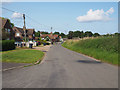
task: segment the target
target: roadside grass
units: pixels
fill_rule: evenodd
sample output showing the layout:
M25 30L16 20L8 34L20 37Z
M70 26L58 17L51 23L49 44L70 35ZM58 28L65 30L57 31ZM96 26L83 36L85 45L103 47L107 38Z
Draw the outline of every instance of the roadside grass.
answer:
M2 62L8 62L21 63L33 63L33 65L36 61L41 60L42 60L42 59L44 55L44 53L42 51L29 49L22 49L18 48L18 49L10 51L4 52L2 54Z
M62 44L62 46L71 50L87 55L93 57L102 61L103 62L112 63L110 64L118 65L118 37L98 37L100 38L89 39L76 41L72 40L69 40Z

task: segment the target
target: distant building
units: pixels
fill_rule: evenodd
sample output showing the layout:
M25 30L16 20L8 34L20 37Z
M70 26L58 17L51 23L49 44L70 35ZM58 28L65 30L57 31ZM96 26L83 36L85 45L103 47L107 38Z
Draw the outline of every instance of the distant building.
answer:
M14 27L13 26L13 30L15 34L15 41L23 41L25 36L25 33L23 29L24 28ZM28 41L33 41L35 38L35 30L33 29L26 29L26 37Z
M42 34L42 33L41 31L40 36L44 41L44 39L48 39L52 41L56 41L59 37L57 34L53 34L52 32L49 34Z
M12 28L12 24L10 23L9 19L4 18L0 17L0 25L2 25L2 28L0 28L2 32L2 39L5 40L9 40L14 39L14 33Z

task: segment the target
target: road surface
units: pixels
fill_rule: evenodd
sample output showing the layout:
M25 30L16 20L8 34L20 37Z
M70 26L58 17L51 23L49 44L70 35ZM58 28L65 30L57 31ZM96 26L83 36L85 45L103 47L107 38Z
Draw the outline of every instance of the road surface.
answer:
M62 47L62 46L58 44L51 47L48 52L47 52L43 62L41 64L28 67L22 68L6 71L3 72L3 80L2 85L3 83L3 88L117 88L118 86L118 70L117 66L115 66L105 63L98 62L94 60L93 59L75 52Z

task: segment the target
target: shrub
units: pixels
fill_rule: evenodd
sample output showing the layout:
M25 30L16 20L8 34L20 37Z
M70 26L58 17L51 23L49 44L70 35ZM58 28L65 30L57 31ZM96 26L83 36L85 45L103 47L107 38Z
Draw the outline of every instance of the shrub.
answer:
M15 41L13 40L3 40L2 43L2 51L12 50L15 49Z

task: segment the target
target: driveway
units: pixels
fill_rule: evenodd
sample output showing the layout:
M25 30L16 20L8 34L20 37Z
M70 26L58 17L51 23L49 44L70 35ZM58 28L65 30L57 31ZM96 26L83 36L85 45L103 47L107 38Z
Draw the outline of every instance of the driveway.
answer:
M93 59L83 55L67 49L58 44L59 45L53 45L46 54L46 55L43 62L40 64L28 67L15 69L14 70L4 71L3 74L3 80L2 85L3 83L3 88L117 88L118 86L118 67L113 65L96 61Z

